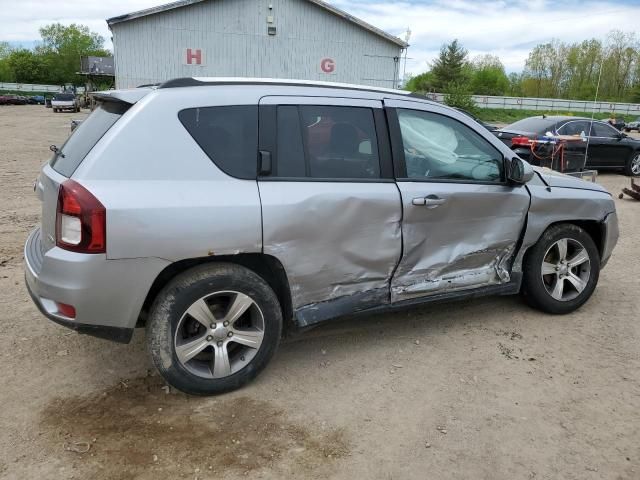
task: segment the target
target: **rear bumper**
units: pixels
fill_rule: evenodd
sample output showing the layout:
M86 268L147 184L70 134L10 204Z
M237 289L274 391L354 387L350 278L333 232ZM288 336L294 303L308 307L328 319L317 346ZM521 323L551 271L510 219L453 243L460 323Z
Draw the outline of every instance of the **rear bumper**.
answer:
M42 251L40 229L36 229L28 236L24 252L26 285L35 304L45 316L55 322L80 332L125 343L129 342L148 291L157 276L169 262L154 258L145 258L114 260L107 260L104 254L91 255L71 252L55 247L46 252ZM73 306L76 311L76 318L70 318L59 312L56 301Z
M616 212L611 212L605 219L603 223L604 227L603 236L603 243L601 261L601 267L604 267L610 259L612 252L618 241L619 235L619 230L617 214Z

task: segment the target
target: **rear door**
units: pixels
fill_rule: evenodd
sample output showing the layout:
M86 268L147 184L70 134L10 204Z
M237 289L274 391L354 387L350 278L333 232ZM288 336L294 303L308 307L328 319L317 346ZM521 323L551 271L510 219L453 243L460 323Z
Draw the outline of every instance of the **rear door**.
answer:
M393 179L390 150L384 112L380 101L338 98L273 96L263 98L260 104L260 129L261 171L258 182L262 206L264 252L279 259L286 271L298 320L303 326L338 314L388 303L390 278L401 254L401 205L399 191ZM337 305L338 310L330 312L322 306Z
M398 186L401 192L403 208L403 256L391 282L391 298L395 302L449 292L502 284L510 282L510 263L524 225L530 199L527 189L523 186L514 186L506 183L504 156L495 144L499 141L488 132L476 130L468 119L443 107L405 101L385 101L388 111Z

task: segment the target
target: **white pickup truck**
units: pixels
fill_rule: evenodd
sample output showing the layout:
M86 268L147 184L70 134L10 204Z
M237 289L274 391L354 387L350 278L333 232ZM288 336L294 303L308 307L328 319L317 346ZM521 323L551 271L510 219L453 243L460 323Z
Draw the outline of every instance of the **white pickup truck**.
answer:
M71 93L57 93L53 98L51 103L54 114L55 113L65 110L76 112L80 112L80 106L79 101L75 94Z

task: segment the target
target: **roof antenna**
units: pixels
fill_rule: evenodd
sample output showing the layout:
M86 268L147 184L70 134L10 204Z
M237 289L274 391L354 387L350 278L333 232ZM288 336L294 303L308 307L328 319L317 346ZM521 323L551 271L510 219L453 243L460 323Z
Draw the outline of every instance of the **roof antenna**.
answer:
M591 133L593 129L593 124L596 106L601 78L602 71L604 62L604 58L601 58L601 62L599 71L598 78L594 100L592 110L591 120L589 126L589 131L587 134L587 144L585 150L584 161L584 165L588 164L587 163L587 159L589 147Z

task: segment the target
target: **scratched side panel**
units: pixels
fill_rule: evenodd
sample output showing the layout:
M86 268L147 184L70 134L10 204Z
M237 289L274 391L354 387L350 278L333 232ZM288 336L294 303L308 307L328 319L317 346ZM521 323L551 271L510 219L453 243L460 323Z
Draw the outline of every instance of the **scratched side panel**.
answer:
M394 183L296 182L261 181L259 185L263 217L263 238L264 252L279 259L285 268L290 284L294 309L308 305L358 293L389 287L390 277L399 259L401 251L401 205L398 189Z
M513 263L513 271L522 271L522 265L525 253L531 246L535 244L549 226L556 223L567 222L582 220L602 222L608 214L615 211L615 204L612 198L608 193L585 189L553 187L548 188L542 185L528 184L527 187L531 194L531 205L528 217L526 232L520 249Z
M413 182L399 182L404 208L403 233L404 250L402 259L392 281L392 302L445 292L505 283L510 280L510 263L523 228L530 199L526 188L495 185ZM412 205L412 199L434 194L446 202L434 208Z

